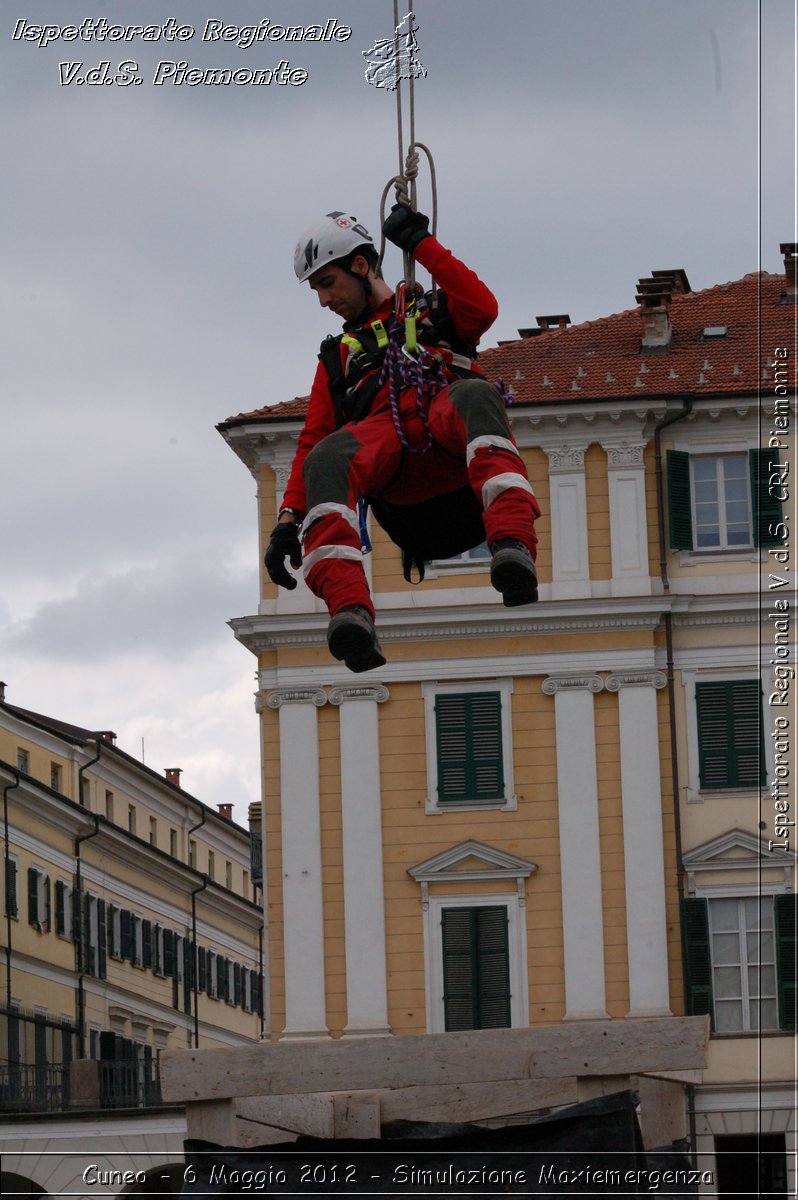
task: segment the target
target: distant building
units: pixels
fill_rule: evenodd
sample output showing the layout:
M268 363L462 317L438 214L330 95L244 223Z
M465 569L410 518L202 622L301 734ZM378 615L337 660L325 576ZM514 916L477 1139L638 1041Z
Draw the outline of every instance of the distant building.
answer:
M0 686L0 778L3 837L3 919L0 937L0 1153L4 1191L27 1187L54 1195L79 1194L76 1150L103 1156L101 1162L134 1170L158 1167L161 1174L182 1164L183 1112L161 1105L158 1058L166 1047L223 1047L261 1038L262 914L250 876L250 835L231 820L232 805L210 810L181 787L179 769L160 775L118 748L113 733L91 731L10 704Z
M514 395L509 417L541 506L538 605L507 610L488 584L486 548L428 566L427 581L417 590L403 580L398 552L376 526L368 566L387 666L355 678L328 656L325 613L305 586L277 593L264 573L258 612L231 622L236 635L257 656L264 767L264 883L268 922L269 1027L272 1039L397 1035L706 1012L714 1021L707 1071L683 1097L695 1147L725 1195L758 1188L750 1160L726 1152L764 1149L762 1186L782 1195L795 1150L792 1081L795 993L794 830L777 819L778 782L795 734L773 693L786 685L793 715L796 684L773 673L795 654L772 614L771 598L795 595L795 563L786 514L794 499L796 246L784 245L786 277L761 273L694 293L683 269L657 271L638 283L636 308L577 326L558 313L480 357L488 378L501 377ZM219 430L256 479L262 555L278 510L307 402L301 398L227 419ZM774 593L769 572L785 580Z

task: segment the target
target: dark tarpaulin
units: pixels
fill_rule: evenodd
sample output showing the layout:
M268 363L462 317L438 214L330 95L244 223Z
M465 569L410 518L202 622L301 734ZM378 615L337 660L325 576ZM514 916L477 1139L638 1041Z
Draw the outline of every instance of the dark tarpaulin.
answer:
M247 1149L227 1148L194 1139L185 1142L186 1170L182 1196L250 1196L259 1193L306 1195L400 1192L409 1195L480 1194L485 1195L522 1194L546 1197L573 1194L651 1194L649 1170L635 1111L638 1099L634 1092L627 1091L577 1104L522 1125L490 1129L478 1125L396 1121L383 1125L381 1139L327 1139L300 1135L297 1141ZM658 1152L658 1195L692 1195L697 1189L664 1187L662 1152ZM665 1154L664 1169L685 1171L690 1165L682 1154Z

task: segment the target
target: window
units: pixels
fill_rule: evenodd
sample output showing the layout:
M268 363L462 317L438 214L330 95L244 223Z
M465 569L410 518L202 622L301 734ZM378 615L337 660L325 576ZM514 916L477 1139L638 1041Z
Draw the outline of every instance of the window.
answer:
M445 1031L451 1031L488 1028L505 1028L511 1026L508 933L508 913L505 905L485 905L471 908L444 908L441 913L441 929L444 991Z
M105 813L106 819L110 822L114 822L114 795L113 791L107 790L105 792Z
M779 463L776 450L760 449L751 451L699 455L675 450L667 451L667 469L670 543L672 548L702 552L744 550L756 546L770 546L782 543L783 465Z
M245 898L249 898L249 872L245 869L242 873L242 896Z
M209 850L208 853L208 861L207 872L210 879L213 880L215 876L215 857L213 852Z
M83 913L84 913L83 930L85 953L85 967L88 974L101 979L106 978L107 932L106 909L105 901L91 894L85 894Z
M50 786L52 790L60 792L61 790L62 778L62 769L59 763L50 762Z
M756 788L766 783L762 721L761 685L759 678L695 683L695 690L700 788L706 790L726 788Z
M5 859L4 898L4 910L6 915L15 918L19 916L18 871L18 861L13 857L8 855Z
M795 899L790 893L774 896L691 898L685 901L686 972L691 1014L711 1013L714 1032L721 1034L794 1029L796 1020L796 968Z
M192 869L196 867L196 841L193 839L189 839L189 865Z
M55 885L56 923L56 931L57 935L71 940L73 936L73 913L72 890L69 882L59 879Z
M170 849L169 853L172 858L176 858L178 855L178 848L177 830L172 828L170 831L170 836L169 840L170 844Z
M516 807L516 801L513 793L511 728L509 706L511 686L509 681L478 689L463 690L462 685L424 685L427 725L428 812L440 812L453 807L495 806Z
M29 751L18 747L17 752L17 769L22 772L28 774L29 772L30 760Z
M149 844L157 847L157 819L151 816L149 819Z
M135 835L136 833L136 810L134 805L130 804L128 806L128 829L129 833Z
M444 559L438 559L432 560L432 565L437 571L464 566L484 566L491 557L487 542L483 541L479 545L460 554Z
M28 871L28 914L29 924L35 928L39 933L46 933L50 930L51 908L50 879L39 867L30 867Z
M232 890L233 880L232 863L228 860L225 864L225 885L228 890Z

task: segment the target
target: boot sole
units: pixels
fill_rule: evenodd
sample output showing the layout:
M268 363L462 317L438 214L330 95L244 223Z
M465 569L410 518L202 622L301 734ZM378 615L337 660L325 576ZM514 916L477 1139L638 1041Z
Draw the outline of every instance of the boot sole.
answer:
M382 653L374 632L365 625L350 619L337 620L333 617L328 632L328 646L331 654L338 660L343 662L352 673L361 673L385 665L386 660Z
M490 576L493 587L502 594L503 602L506 607L515 607L533 603L538 600L538 582L533 568L515 550L500 551L495 555L491 568Z

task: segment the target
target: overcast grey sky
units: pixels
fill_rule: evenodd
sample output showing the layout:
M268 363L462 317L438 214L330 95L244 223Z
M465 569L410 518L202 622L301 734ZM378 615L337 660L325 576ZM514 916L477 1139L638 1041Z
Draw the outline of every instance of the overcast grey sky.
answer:
M4 189L2 323L4 341L2 558L0 669L9 701L89 727L115 729L122 747L158 768L182 766L184 786L210 805L233 800L239 821L259 794L258 733L253 704L255 659L233 640L225 621L257 609L255 482L213 428L228 415L307 393L319 340L336 326L292 276L292 252L300 229L331 208L348 209L376 233L380 192L397 167L394 96L365 83L363 51L392 30L392 4L383 0L66 0L1 0ZM483 345L511 336L541 313L568 312L575 323L634 306L636 280L653 269L683 267L695 291L758 269L780 271L779 241L794 240L794 4L784 0L417 0L420 57L429 74L416 87L416 137L432 148L439 177L439 238L478 271L499 297L501 314ZM54 41L46 47L13 35L18 21L65 26L105 17L109 24L164 24L170 17L196 31L187 41ZM157 63L185 61L189 67L275 68L282 59L308 75L299 86L153 86ZM334 19L353 33L341 42L206 42L201 38L208 19L242 27L267 19L273 24L310 25ZM61 85L59 63L84 62L84 68L136 61L141 85ZM398 253L385 261L389 279L401 273Z

